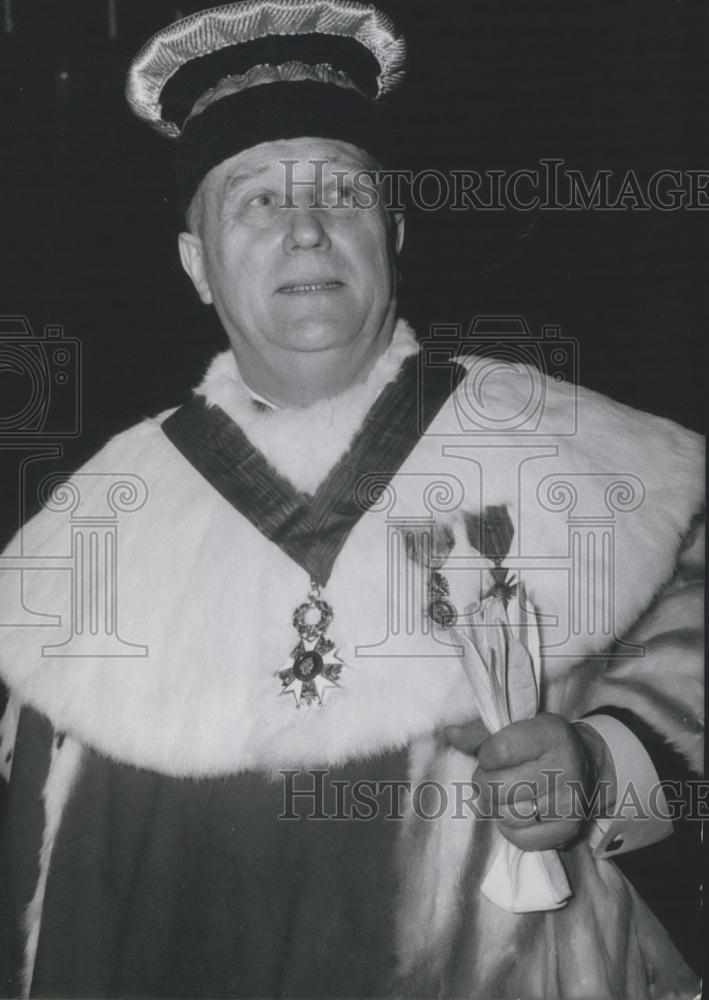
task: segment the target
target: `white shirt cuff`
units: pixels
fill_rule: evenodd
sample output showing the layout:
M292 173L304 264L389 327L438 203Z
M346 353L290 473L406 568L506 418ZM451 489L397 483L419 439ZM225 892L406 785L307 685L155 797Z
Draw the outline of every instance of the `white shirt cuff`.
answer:
M666 799L652 760L641 742L629 728L610 715L597 714L576 720L592 727L605 742L615 767L617 782L617 793L614 816L593 820L589 840L594 858L610 858L657 842L671 835L673 828Z

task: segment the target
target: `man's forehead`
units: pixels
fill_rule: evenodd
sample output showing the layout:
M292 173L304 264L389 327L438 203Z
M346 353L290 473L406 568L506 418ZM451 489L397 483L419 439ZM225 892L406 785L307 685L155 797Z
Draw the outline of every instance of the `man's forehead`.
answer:
M219 176L228 182L272 172L282 174L288 164L290 170L306 169L312 175L314 162L323 162L325 171L331 168L347 168L358 169L371 168L374 160L368 153L346 142L330 139L304 138L291 140L280 140L262 144L239 153L225 161L217 169Z

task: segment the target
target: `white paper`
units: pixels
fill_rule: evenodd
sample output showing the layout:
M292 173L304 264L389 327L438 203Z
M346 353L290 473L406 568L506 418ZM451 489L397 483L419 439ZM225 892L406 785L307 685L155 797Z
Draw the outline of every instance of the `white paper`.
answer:
M481 719L491 734L514 722L535 716L538 710L541 673L540 639L536 616L521 585L506 605L500 596L492 595L484 599L480 611L471 616L469 627L455 631L463 646L463 662L472 687ZM556 850L524 852L502 837L501 841L481 888L485 896L504 910L517 913L560 909L572 894L560 857Z

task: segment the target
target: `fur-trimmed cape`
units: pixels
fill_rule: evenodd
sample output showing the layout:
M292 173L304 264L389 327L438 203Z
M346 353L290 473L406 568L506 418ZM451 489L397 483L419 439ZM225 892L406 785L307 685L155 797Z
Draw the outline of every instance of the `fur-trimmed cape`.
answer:
M323 703L295 708L277 676L295 643L292 614L311 588L308 574L212 488L171 444L160 427L167 414L140 424L110 441L24 529L7 552L25 561L8 572L0 597L0 676L12 692L13 703L32 706L76 747L86 744L113 760L177 777L200 777L337 764L413 745L413 775L448 780L470 776L471 760L440 746L434 735L441 726L473 719L477 712L453 642L425 619L426 595L411 593L413 636L400 619L414 570L396 540L408 531L430 530L449 539L444 572L457 610L473 606L492 585L492 561L477 552L469 526L489 508L506 507L515 530L507 563L523 581L540 616L544 648L543 706L572 718L606 703L629 707L647 720L697 768L701 757L700 670L693 654L668 656L668 635L689 627L696 596L684 583L693 548L678 577L677 562L702 502L702 445L697 435L578 387L559 384L522 365L494 368L480 381L480 359L464 360L469 373L385 488L351 529L323 594L336 613L330 632L345 667ZM486 912L470 916L464 904L487 856L470 824L431 824L409 833L400 925L400 965L403 976L425 967L435 976L435 990L460 989L459 970L465 965L470 983L514 991L502 958L476 978L460 955L461 936L473 919L478 952L493 930L502 953L538 922ZM392 345L363 384L302 410L265 411L255 406L229 352L216 357L197 392L233 419L276 471L309 496L350 448L367 411L417 347L410 329L400 320ZM110 554L90 551L113 566L112 644L107 655L69 655L78 631L77 607L88 601L68 563L93 523L114 523ZM53 782L66 797L81 768L79 751ZM528 407L531 385L538 398L536 423L513 419ZM33 910L38 927L42 887L38 884ZM534 995L551 997L548 975ZM635 628L635 647L616 645ZM95 621L80 627L102 631Z

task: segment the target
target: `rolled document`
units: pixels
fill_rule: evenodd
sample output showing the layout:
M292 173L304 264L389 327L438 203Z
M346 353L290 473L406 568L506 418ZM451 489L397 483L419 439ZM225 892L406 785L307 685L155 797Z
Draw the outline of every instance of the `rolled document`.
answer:
M474 693L481 719L490 732L495 732L514 722L533 717L538 713L541 666L540 639L536 616L526 597L524 586L520 585L507 602L496 593L484 599L480 609L470 617L468 628L455 630L463 646L463 662ZM526 852L502 839L481 887L484 895L504 910L516 913L551 910L563 907L572 893L557 850Z

